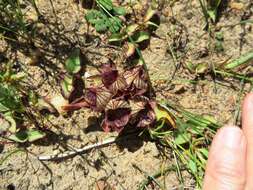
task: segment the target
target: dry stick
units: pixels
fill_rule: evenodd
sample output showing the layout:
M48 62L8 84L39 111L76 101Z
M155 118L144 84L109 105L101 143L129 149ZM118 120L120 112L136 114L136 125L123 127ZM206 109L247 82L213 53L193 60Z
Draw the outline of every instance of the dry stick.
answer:
M82 148L78 149L73 148L73 150L71 151L67 151L62 153L49 155L40 155L38 156L38 160L44 161L57 160L69 157L75 156L75 155L83 153L93 149L96 148L102 147L110 144L114 143L120 139L117 137L112 137L110 138L105 140L94 144L88 145Z

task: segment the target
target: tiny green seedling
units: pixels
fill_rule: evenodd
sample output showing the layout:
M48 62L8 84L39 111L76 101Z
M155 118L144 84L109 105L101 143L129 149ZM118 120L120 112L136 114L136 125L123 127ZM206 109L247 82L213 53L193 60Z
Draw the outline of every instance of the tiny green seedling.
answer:
M62 94L64 98L68 99L71 95L75 88L75 84L74 83L76 79L76 76L80 71L82 67L81 64L80 55L80 51L79 49L75 49L68 58L65 63L65 68L67 72L64 76L62 82L61 80L61 84Z
M121 44L126 42L127 48L126 54L128 58L130 56L135 52L136 47L139 44L150 39L151 35L149 29L150 26L156 27L157 29L158 25L153 22L150 21L152 17L156 14L156 10L155 10L151 7L150 7L147 12L142 21L138 23L134 23L130 25L127 26L118 33L112 34L109 38L109 42L111 43L120 42Z
M223 32L217 32L215 35L215 47L214 47L217 52L220 53L218 52L223 52L224 50L223 41L224 43L224 37Z
M97 0L97 3L100 9L99 10L93 9L89 11L88 12L85 16L86 20L95 27L96 31L102 33L100 32L105 32L110 31L111 33L115 33L119 31L120 31L122 22L120 18L119 20L119 16L124 16L126 13L126 11L124 7L118 7L114 6L111 0ZM109 12L112 16L110 18L108 15Z
M218 9L221 3L221 0L207 0L207 13L213 22L216 22L217 20Z
M18 88L18 81L22 80L25 76L24 73L14 73L11 68L11 64L7 64L5 69L3 69L0 73L0 112L6 121L8 121L10 125L8 129L8 131L12 132L16 132L16 123L14 117L15 113L23 113L24 109L24 107L21 100L21 97L19 96L17 88Z
M208 27L209 21L210 19L213 23L217 22L218 16L218 10L221 4L222 0L199 0L202 10L203 13L205 18L207 27Z
M34 35L34 29L28 28L31 26L31 22L26 17L27 11L23 11L25 10L23 9L20 1L6 0L2 1L0 1L0 37L5 38L5 39L14 41L18 39L18 37L20 37L26 40L31 40L31 38L28 38ZM35 10L37 15L37 19L41 15L36 4L35 0L26 1L31 4L31 5Z
M127 26L124 26L120 17L126 16L126 11L124 7L118 7L114 6L111 0L96 0L97 4L100 9L98 10L93 9L88 12L85 17L88 22L92 24L95 28L97 32L106 32L110 31L111 34L108 40L111 43L115 43L126 44L127 49L126 56L128 57L134 54L135 50L139 44L150 39L150 30L149 32L150 27L157 28L158 26L157 24L151 21L151 20L156 13L157 12L153 6L150 7L141 22L131 24Z
M25 113L26 107L22 100L24 98L20 92L23 87L21 83L22 83L26 75L22 72L15 73L12 69L12 64L8 63L0 72L0 134L5 135L7 139L17 142L22 143L27 141L32 142L39 139L44 137L45 135L44 133L36 129L20 129L17 120L24 120L19 118L25 118Z

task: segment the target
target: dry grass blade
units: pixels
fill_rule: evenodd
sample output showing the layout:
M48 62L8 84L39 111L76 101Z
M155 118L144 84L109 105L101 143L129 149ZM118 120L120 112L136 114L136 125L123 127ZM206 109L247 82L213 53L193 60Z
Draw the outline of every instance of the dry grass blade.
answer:
M39 160L43 161L58 160L74 156L78 154L80 154L96 148L98 148L114 143L117 141L117 137L113 137L108 139L107 139L103 141L93 144L85 146L85 147L77 149L73 148L72 147L72 151L67 151L63 153L58 154L46 155L39 155L38 158Z
M0 160L0 166L10 157L18 153L23 152L25 151L22 149L16 149L14 150L13 150L7 153L7 155Z

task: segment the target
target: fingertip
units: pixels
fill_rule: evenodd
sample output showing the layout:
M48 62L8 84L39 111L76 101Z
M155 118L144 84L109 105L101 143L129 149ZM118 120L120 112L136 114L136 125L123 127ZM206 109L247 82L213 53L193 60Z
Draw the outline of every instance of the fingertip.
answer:
M243 107L242 111L245 112L249 111L253 111L253 93L251 93L253 92L249 93L245 96L242 106Z
M252 141L253 133L253 93L248 93L244 99L242 106L242 128L244 132L248 142L250 142L250 144L253 144L253 139Z
M242 131L240 128L232 125L228 125L221 128L217 133L214 139L210 150L206 172L204 187L205 190L209 190L210 189L214 190L223 189L242 189L245 183L245 172L246 144L246 140Z
M247 175L247 179L246 189L253 189L253 182L251 178L252 178L253 173L252 166L251 168L253 161L253 93L250 93L245 96L242 106L242 128L246 138L247 142L247 156L246 161L247 159L247 166L248 166L246 170Z
M233 125L225 125L225 126L219 129L213 140L213 142L211 148L211 153L214 152L219 151L222 149L227 148L231 148L232 150L230 151L234 151L234 149L238 149L244 148L246 141L245 137L242 130L238 127ZM220 156L218 155L213 155L216 156Z

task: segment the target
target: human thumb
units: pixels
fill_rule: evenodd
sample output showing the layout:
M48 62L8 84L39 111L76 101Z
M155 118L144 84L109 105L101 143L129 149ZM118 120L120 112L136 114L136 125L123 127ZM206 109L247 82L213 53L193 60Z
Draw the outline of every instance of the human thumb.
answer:
M220 129L216 135L211 146L205 176L203 190L243 190L244 188L246 176L246 140L242 131L240 128L233 126L227 126Z

